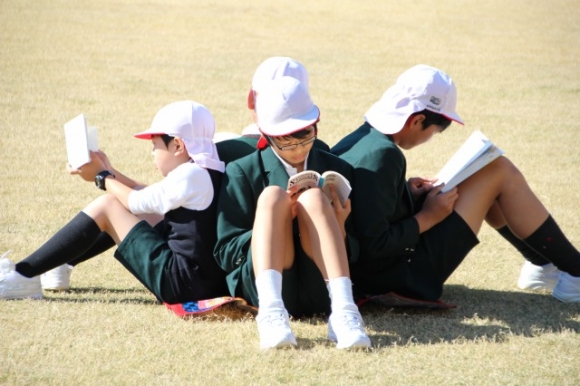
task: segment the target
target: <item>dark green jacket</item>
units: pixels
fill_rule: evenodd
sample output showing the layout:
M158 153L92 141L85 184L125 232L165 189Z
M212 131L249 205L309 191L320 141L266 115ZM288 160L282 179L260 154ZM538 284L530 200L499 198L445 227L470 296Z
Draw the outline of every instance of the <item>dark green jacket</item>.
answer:
M228 285L232 296L241 296L239 285L240 281L251 281L254 288L250 243L258 198L265 187L274 185L286 189L289 176L284 167L270 147L262 151L257 151L228 165L222 183L218 201L218 240L214 251L214 255L218 263L226 272ZM314 170L320 173L329 170L337 171L352 182L352 169L350 165L331 154L313 147L308 156L307 165L309 170ZM347 236L349 259L355 261L358 257L358 244L352 233ZM348 234L352 227L349 217L345 225Z
M415 206L406 181L406 158L390 137L379 132L367 123L365 123L334 146L330 151L354 166L353 191L351 195L354 228L360 244L361 252L361 259L373 259L392 260L393 264L411 254L413 249L419 241L419 226L413 216L415 212Z

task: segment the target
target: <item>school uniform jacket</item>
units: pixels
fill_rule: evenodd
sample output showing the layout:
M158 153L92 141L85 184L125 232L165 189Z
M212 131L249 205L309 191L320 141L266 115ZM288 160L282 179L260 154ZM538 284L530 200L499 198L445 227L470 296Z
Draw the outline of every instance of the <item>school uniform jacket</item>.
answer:
M214 255L219 265L228 273L227 278L228 286L232 296L241 296L236 290L240 281L254 280L251 256L251 238L258 198L266 186L278 186L286 189L289 177L284 167L269 146L264 150L255 152L245 157L228 164L222 183L218 203L218 240L214 251ZM333 170L341 174L351 181L352 177L352 167L346 162L331 154L313 147L308 155L307 168L322 173L328 170ZM358 244L351 232L347 237L347 250L350 260L356 260L358 256ZM348 232L352 228L349 217L345 226Z
M406 181L406 160L402 152L390 137L377 131L370 124L365 123L334 146L330 151L352 165L354 169L353 191L351 196L354 227L361 249L361 260L389 260L394 264L412 254L415 246L419 241L419 226L413 216L415 212L415 204Z

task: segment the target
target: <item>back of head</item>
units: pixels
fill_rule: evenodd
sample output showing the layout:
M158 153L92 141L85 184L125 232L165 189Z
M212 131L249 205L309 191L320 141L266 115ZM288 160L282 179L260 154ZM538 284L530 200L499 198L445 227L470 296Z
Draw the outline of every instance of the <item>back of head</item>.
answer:
M215 145L212 139L215 132L215 123L212 115L206 107L194 101L178 101L165 106L158 111L153 120L149 129L141 133L135 134L136 138L149 139L153 136L166 134L172 137L178 137L182 139L192 160L203 167L220 171L224 171L224 165L219 159Z
M381 99L368 110L364 117L367 122L379 131L385 134L395 134L401 130L410 115L425 110L431 111L463 125L463 122L456 112L457 92L454 82L446 73L436 68L425 65L416 65L399 76L395 85L391 86L383 95Z
M257 102L256 107L259 128L262 133L268 136L286 136L301 130L318 122L320 113L318 107L313 103L306 87L300 81L291 77L285 76L271 81L260 90L261 96Z
M256 92L261 92L261 89L271 81L284 76L288 76L299 80L307 90L309 87L309 78L305 67L300 62L288 57L275 56L267 59L259 65L254 74L252 81L252 89Z

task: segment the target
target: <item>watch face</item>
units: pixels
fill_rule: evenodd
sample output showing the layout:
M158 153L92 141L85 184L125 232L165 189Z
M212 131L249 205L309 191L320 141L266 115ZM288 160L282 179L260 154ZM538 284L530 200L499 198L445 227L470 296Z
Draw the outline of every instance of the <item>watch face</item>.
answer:
M114 177L113 173L112 173L108 171L103 171L98 173L95 177L95 185L100 189L106 191L105 182L106 177L108 176L112 176Z

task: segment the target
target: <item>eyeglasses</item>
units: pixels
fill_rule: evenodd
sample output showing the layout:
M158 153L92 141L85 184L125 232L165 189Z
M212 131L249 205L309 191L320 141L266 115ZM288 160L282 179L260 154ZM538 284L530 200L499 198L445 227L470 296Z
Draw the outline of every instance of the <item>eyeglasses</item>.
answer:
M290 151L295 149L300 145L304 146L308 145L312 143L316 140L317 136L315 134L314 136L301 142L295 144L285 145L279 146L281 145L276 144L272 138L268 137L268 139L271 145L273 145L282 151Z

